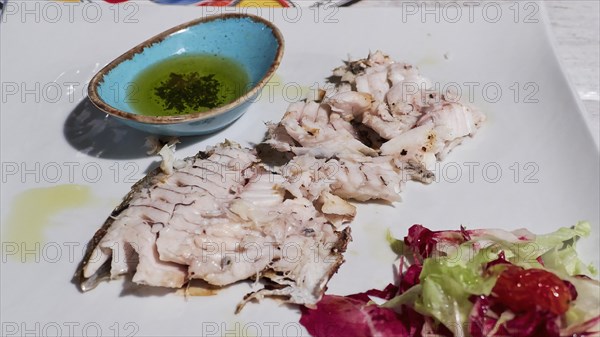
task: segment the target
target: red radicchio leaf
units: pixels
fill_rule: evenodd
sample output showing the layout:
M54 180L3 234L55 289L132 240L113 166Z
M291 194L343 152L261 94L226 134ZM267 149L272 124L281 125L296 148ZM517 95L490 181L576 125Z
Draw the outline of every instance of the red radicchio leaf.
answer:
M545 266L545 264L541 256L538 256L536 259L537 262L541 264L539 265Z
M564 284L568 287L572 301L576 300L578 296L578 293L575 287L571 282L564 280L563 279Z
M470 314L468 322L469 322L468 331L472 337L485 337L490 336L490 333L496 324L498 316L495 314L490 312L491 302L492 300L487 296L480 296L476 297L474 296L470 299L475 303Z
M416 257L420 257L421 260L429 257L436 246L439 243L454 245L461 244L470 239L470 234L471 232L461 227L461 230L457 231L456 230L450 231L432 231L421 225L415 224L409 228L408 235L404 238L404 242L412 251L415 256L415 263L420 262Z
M460 227L460 231L463 236L463 240L466 241L470 241L471 239L471 232L467 230L464 226L461 225Z
M392 284L388 284L388 285L384 290L372 289L367 291L367 292L350 295L348 297L362 300L366 303L370 301L369 296L374 297L380 298L385 300L389 300L396 296L398 292L398 287Z
M347 297L331 295L325 295L317 304L316 309L301 308L302 314L300 322L308 331L313 337L346 337L350 336L357 337L390 336L397 336L401 337L408 336L407 330L402 322L394 311L388 308L382 308L373 304L368 305L363 299L366 293L361 293Z
M472 337L514 336L525 337L536 337L540 336L549 337L557 337L560 335L559 330L559 316L546 311L529 311L518 315L508 321L503 323L493 336L491 333L496 324L501 313L509 309L500 303L492 296L478 296L471 299L475 303L469 317L469 332Z
M408 234L404 239L405 244L412 249L413 253L417 254L423 258L427 258L431 253L434 247L437 242L433 238L433 232L421 225L415 224L409 228Z
M325 295L321 301L317 303L317 308L313 310L303 307L300 323L305 326L311 335L316 337L359 336L371 336L375 335L401 337L421 337L425 321L425 317L408 306L401 306L401 314L397 314L393 310L372 305L368 305L372 296L388 300L403 292L396 285L390 284L383 290L373 289L366 292L345 296ZM402 282L408 287L419 283L420 266L408 268L406 273L407 277ZM440 325L434 330L440 336L451 336L451 332L439 330L444 326Z
M401 294L415 285L420 283L420 276L422 269L422 265L411 265L404 274L400 276L399 289L399 294Z
M498 258L495 260L488 262L485 268L485 270L487 270L492 267L496 265L507 264L507 265L511 265L513 264L506 260L504 251L500 251L498 255Z
M507 334L511 336L534 337L540 336L549 337L560 337L559 328L559 316L549 312L531 311L524 314L520 314L513 319L505 323L504 325Z

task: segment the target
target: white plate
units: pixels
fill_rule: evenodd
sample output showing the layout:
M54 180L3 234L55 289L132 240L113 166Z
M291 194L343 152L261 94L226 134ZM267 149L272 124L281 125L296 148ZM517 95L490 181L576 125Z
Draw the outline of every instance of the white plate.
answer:
M580 246L585 259L599 265L599 175L598 150L586 126L579 104L566 80L550 42L543 12L537 3L505 4L498 7L481 4L465 10L455 21L456 7L440 7L435 15L417 8L330 9L250 10L276 22L286 39L284 60L278 72L281 82L234 125L210 137L185 139L176 154L183 157L228 138L246 144L259 142L265 131L263 121L279 119L298 88L323 83L330 70L350 55L356 59L380 48L398 60L414 63L441 87L458 84L466 101L472 99L489 117L478 135L455 150L439 167L439 182L428 186L410 182L402 195L404 200L392 206L376 204L360 205L345 263L330 282L329 293L346 294L385 285L392 280L394 258L383 238L387 228L402 237L410 224L420 223L435 229L466 227L526 228L542 234L583 219L591 222L594 234ZM172 26L203 15L232 9L145 6L135 3L120 7L96 4L32 2L7 4L1 28L1 72L2 250L1 294L2 334L71 335L192 335L291 336L305 333L298 324L298 310L269 300L248 306L237 316L233 314L234 306L252 286L244 282L220 291L219 296L186 298L178 294L124 292L121 280L102 284L93 291L82 295L70 281L85 245L129 187L157 159L144 156L144 135L119 125L91 109L83 97L85 82L102 66L137 43ZM60 186L71 183L87 187L91 196L77 207L60 208L64 200L55 199L55 211L40 204L31 204L26 222L15 215L18 197L35 188ZM29 234L15 235L11 230L21 225L32 228ZM495 88L502 91L495 101ZM32 235L37 230L43 241Z

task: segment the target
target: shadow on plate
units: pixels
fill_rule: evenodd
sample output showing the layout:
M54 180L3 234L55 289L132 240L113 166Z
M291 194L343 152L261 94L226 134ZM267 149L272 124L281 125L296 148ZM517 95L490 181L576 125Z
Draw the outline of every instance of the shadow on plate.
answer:
M153 135L127 126L117 121L115 117L110 116L95 107L87 97L79 103L66 119L63 130L64 136L69 144L78 151L92 157L110 159L134 159L147 157L146 138ZM215 134L198 136L180 137L180 141L177 145L178 150L193 145Z

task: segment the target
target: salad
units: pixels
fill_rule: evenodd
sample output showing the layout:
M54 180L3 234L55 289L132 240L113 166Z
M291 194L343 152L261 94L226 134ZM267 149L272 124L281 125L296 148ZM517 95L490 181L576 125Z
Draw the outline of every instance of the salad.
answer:
M412 225L403 241L388 236L388 240L400 259L398 278L382 290L375 289L347 296L325 295L314 309L303 308L300 323L315 337L358 336L470 336L474 337L493 336L600 336L600 283L590 277L596 274L595 267L581 262L574 247L579 238L590 235L590 225L586 222L580 222L571 228L562 228L550 234L536 235L524 229L513 231L491 229L432 231L421 225Z

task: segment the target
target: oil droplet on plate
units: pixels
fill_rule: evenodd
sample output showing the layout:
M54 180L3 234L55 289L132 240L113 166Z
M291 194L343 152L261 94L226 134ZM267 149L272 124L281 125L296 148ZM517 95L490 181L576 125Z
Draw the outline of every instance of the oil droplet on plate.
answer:
M416 63L416 66L419 67L436 65L441 62L440 61L438 58L432 56L428 56L423 58Z
M33 247L37 244L42 245L44 242L44 228L51 223L51 218L57 214L63 211L88 205L93 199L91 191L89 187L85 186L69 184L50 187L29 189L17 195L14 199L9 213L2 226L4 230L3 241L8 242L13 242L28 248Z
M217 294L217 291L213 289L203 288L191 286L187 288L178 289L177 294L185 296L213 296Z
M268 102L272 102L276 97L282 97L282 92L283 82L281 77L276 72L269 80L262 89L259 94L258 99L260 101Z
M217 295L219 290L223 288L217 286L211 285L201 280L191 280L188 286L177 290L177 295L188 296L210 296Z
M275 99L282 98L287 102L294 102L306 99L310 101L314 100L314 98L318 96L321 86L316 83L310 86L302 85L292 82L284 83L282 78L279 74L275 73L265 85L258 97L259 101L268 102L273 102Z

